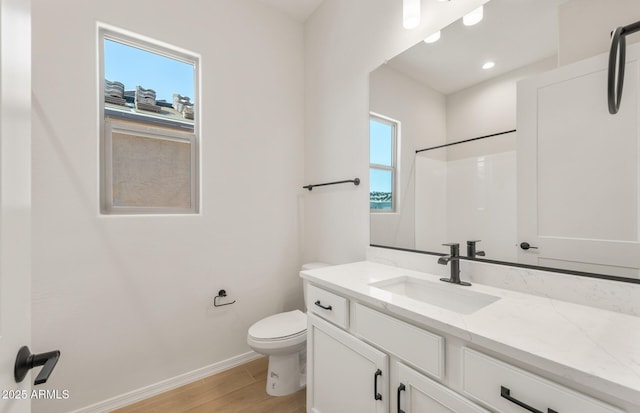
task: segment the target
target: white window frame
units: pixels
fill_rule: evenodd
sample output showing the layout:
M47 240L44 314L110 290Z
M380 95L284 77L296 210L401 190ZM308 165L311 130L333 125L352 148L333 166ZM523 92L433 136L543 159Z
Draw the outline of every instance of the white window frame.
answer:
M197 175L197 140L195 134L182 132L175 130L125 122L106 118L104 135L105 145L104 157L105 189L105 213L112 214L131 214L144 213L167 214L185 214L197 212L197 187L195 179ZM190 166L191 172L190 204L190 208L170 207L135 207L117 206L113 204L113 165L112 138L114 133L152 139L171 141L189 144L190 150Z
M392 194L392 205L390 210L374 209L370 209L370 213L378 213L383 214L396 213L398 205L398 170L399 136L400 122L391 118L376 113L370 112L369 120L374 120L377 122L392 126L393 131L392 142L392 165L390 166L371 163L371 154L369 157L369 170L374 169L391 171L392 175L392 184L391 188ZM369 145L371 141L371 134L369 131Z
M100 178L100 214L105 215L122 215L199 214L201 209L201 152L200 129L201 109L200 86L201 80L200 62L201 58L199 54L126 30L101 22L97 22L97 45L98 57L97 90L100 146L99 160ZM104 40L110 40L189 64L194 66L194 94L195 112L192 132L188 132L138 123L132 123L111 119L106 116L103 92L104 84ZM116 131L120 133L150 138L190 143L191 179L190 208L164 207L126 207L113 205L112 133ZM140 115L141 119L148 115Z

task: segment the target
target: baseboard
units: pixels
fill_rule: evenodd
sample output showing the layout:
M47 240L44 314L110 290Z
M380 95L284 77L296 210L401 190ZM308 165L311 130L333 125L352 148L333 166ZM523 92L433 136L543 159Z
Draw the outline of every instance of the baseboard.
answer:
M251 351L204 367L136 390L114 397L92 405L76 410L70 413L105 413L137 402L184 385L229 369L256 359L263 356L253 351Z

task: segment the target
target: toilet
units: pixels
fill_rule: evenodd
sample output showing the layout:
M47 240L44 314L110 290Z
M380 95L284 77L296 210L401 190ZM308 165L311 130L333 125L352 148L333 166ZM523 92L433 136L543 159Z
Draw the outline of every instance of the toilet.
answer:
M306 383L306 345L307 315L298 309L269 316L255 323L249 328L247 336L247 343L254 351L269 357L267 376L266 392L273 396L284 396L295 392L305 387ZM311 263L302 265L302 270L309 270L328 266L328 264L320 263ZM305 308L306 306L306 293L305 295Z

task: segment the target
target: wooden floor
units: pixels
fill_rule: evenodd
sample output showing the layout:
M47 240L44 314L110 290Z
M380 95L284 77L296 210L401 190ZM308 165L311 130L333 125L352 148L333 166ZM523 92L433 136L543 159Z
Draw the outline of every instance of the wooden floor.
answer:
M251 362L181 387L114 411L111 413L243 413L305 413L306 394L304 389L289 396L277 397L269 396L266 392L267 365L268 359L264 357Z

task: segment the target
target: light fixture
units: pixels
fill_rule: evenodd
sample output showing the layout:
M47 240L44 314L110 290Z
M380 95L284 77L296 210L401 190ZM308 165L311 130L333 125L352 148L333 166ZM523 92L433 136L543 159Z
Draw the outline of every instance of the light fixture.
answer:
M417 27L420 23L421 16L420 5L421 0L403 0L403 27L406 29L412 29Z
M424 42L427 43L434 43L440 39L441 35L441 31L437 31L424 39Z
M487 70L493 68L495 66L495 62L491 61L486 61L482 66L483 69Z
M483 6L478 7L478 8L463 16L463 24L466 26L471 26L476 24L480 22L483 18Z

